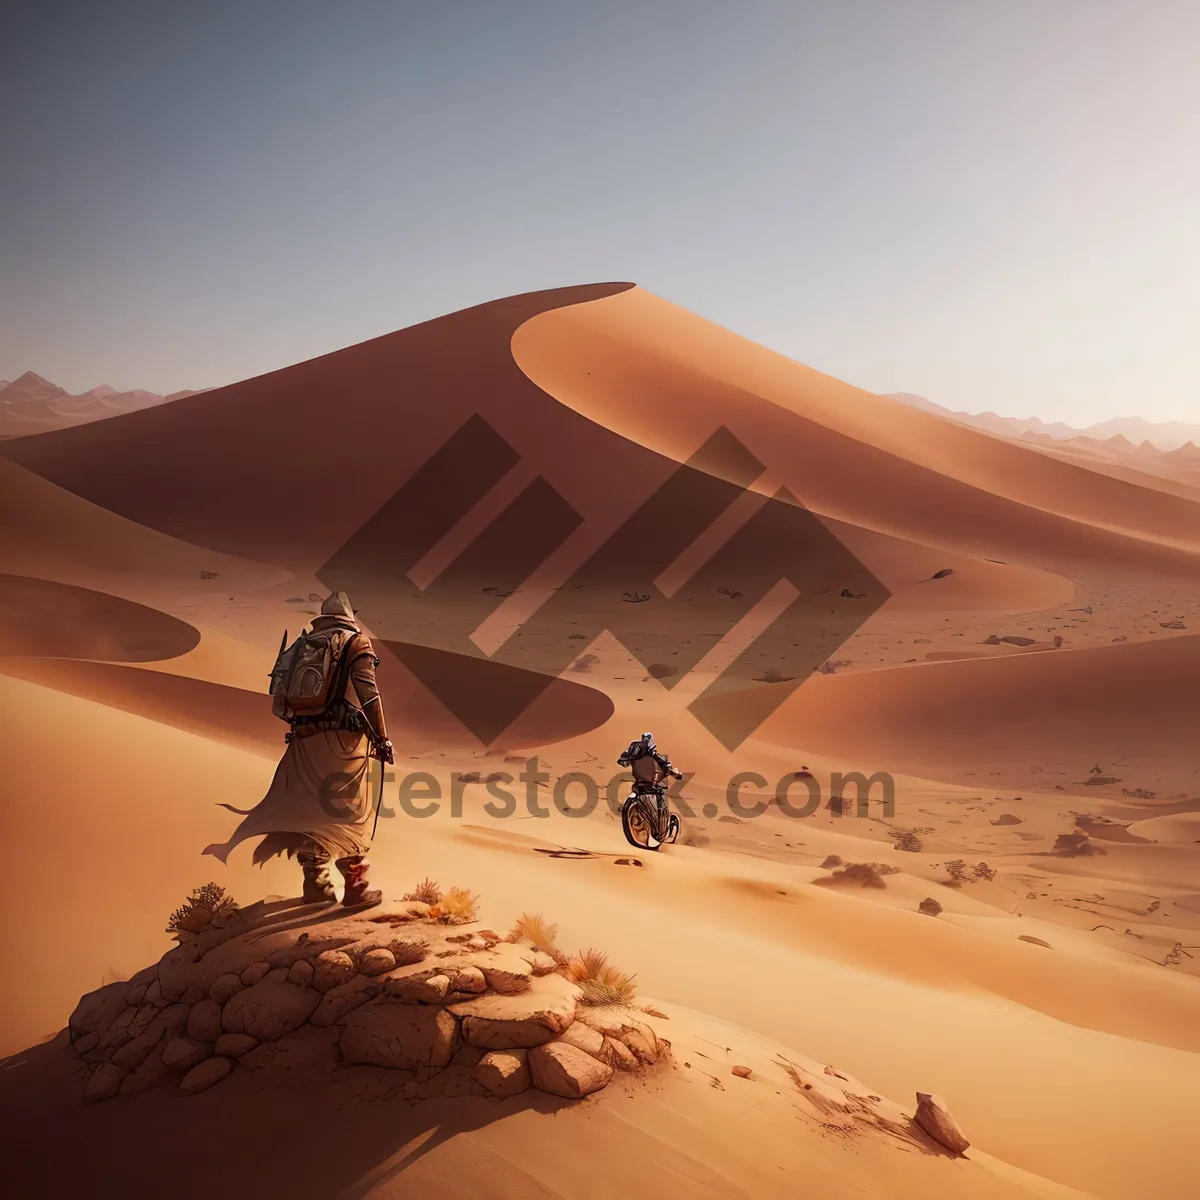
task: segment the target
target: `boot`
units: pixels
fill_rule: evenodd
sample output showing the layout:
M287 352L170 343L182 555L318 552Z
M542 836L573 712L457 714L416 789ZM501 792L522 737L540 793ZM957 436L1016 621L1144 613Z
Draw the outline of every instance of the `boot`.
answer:
M336 901L336 894L329 875L328 869L329 855L302 851L296 855L303 871L303 887L302 900L304 904L331 903Z
M370 864L362 855L337 859L336 866L346 882L342 902L343 906L371 906L379 904L382 899L382 891L369 888L367 876Z

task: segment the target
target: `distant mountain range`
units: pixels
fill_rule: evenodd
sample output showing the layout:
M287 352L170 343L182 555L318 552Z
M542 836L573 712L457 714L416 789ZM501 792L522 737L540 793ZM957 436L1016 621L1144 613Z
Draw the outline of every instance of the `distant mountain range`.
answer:
M110 416L142 409L195 394L191 391L179 391L166 396L138 389L121 392L105 384L78 395L72 395L34 372L27 371L13 381L0 381L0 439L13 438L84 423Z
M933 413L1004 436L1038 441L1048 438L1058 441L1086 438L1106 442L1116 438L1122 439L1132 450L1148 443L1147 452L1177 450L1190 444L1200 443L1200 425L1181 422L1151 422L1139 417L1119 417L1082 429L1074 428L1061 422L1047 423L1036 417L1020 418L1004 417L990 411L977 414L954 411L920 396L907 393L890 393L890 397L920 410Z

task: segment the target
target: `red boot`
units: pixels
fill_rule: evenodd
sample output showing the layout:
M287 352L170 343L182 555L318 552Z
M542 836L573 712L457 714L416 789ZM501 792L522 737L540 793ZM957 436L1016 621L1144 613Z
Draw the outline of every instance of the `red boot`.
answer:
M348 907L365 907L377 905L382 901L382 890L370 889L367 877L370 863L361 855L338 859L336 865L345 880L345 886L342 904Z

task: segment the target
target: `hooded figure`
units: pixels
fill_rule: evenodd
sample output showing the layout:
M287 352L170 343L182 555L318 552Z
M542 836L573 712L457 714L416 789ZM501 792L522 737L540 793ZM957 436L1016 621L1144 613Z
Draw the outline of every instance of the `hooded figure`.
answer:
M233 847L250 838L264 835L252 858L260 865L278 853L298 858L304 873L304 903L332 902L337 898L327 869L332 858L345 882L343 905L379 904L383 893L368 886L366 852L369 847L373 810L368 783L368 765L372 749L382 763L394 761L376 681L377 660L370 640L357 623L345 592L330 594L312 625L313 634L337 629L348 634L333 677L346 680L319 716L293 718L285 750L265 798L250 811L224 806L244 817L228 842L207 846L204 852L225 862Z

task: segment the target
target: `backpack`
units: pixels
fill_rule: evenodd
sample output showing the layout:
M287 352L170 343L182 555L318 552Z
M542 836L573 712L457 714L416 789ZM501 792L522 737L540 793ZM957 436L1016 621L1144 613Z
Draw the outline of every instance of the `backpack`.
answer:
M349 630L336 628L317 632L303 631L290 646L286 645L287 635L285 630L278 656L270 675L269 693L273 698L273 712L276 717L289 722L298 717L320 717L341 697L344 691L348 664L344 653L355 634Z

